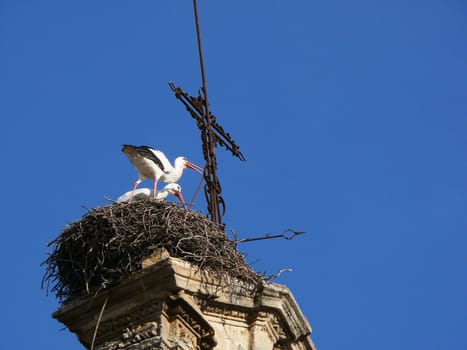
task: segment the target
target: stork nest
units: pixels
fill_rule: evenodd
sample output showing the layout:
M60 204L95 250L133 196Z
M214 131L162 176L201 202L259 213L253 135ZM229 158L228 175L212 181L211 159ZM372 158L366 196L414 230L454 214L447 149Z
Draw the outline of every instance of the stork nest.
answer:
M54 293L60 301L65 302L84 295L88 295L114 284L136 272L142 270L142 261L155 252L165 249L173 257L180 258L198 266L200 270L225 282L239 281L244 285L259 286L262 276L254 272L242 253L238 251L236 243L229 238L222 228L198 212L181 208L175 204L170 204L146 201L131 203L121 203L99 207L84 215L82 219L71 224L62 231L58 237L47 245L54 248L44 263L47 267L42 282L42 287Z

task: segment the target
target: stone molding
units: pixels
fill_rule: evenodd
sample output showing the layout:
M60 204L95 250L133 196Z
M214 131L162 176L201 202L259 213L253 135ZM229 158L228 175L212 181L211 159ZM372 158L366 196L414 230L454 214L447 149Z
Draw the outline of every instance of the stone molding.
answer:
M245 350L317 350L310 337L311 327L299 308L289 289L283 285L268 283L251 295L243 291L233 292L231 288L220 288L220 282L203 279L199 269L182 260L170 257L166 257L154 262L138 273L95 296L84 297L64 305L52 315L69 328L86 348L90 348L102 306L106 304L95 337L95 350L141 350L145 349L184 350L222 350L226 349Z

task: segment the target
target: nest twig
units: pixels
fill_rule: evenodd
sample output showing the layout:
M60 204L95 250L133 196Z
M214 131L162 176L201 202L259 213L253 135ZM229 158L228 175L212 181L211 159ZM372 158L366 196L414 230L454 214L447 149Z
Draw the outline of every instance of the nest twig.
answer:
M43 287L55 294L59 300L66 301L101 290L142 269L142 260L161 248L166 249L171 256L183 259L197 266L204 271L224 281L234 279L249 285L257 286L263 277L255 273L237 248L236 243L229 239L222 228L198 212L181 208L175 204L169 204L146 201L131 203L122 203L96 208L84 215L82 219L66 227L58 237L48 244L54 248L44 263L47 267L42 283Z

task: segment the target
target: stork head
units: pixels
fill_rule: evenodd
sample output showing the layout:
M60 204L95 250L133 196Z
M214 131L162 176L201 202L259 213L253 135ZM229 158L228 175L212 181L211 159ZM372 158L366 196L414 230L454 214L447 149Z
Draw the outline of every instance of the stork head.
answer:
M169 183L163 188L166 190L171 194L172 194L178 197L181 203L183 203L185 206L186 203L182 195L182 190L180 185L176 183Z
M189 161L184 157L179 157L174 161L176 162L180 162L183 166L183 168L189 168L197 172L202 174L204 169L195 164Z

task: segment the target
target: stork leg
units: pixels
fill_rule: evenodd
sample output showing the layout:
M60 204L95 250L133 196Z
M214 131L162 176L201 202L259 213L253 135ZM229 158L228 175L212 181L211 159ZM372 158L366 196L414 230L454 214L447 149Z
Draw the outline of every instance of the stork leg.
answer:
M157 192L158 179L155 179L153 187L153 199L156 200Z
M139 179L134 183L134 184L131 196L129 200L128 199L128 203L132 202L133 200L133 196L134 198L135 191L137 187L141 182L143 180Z

